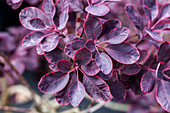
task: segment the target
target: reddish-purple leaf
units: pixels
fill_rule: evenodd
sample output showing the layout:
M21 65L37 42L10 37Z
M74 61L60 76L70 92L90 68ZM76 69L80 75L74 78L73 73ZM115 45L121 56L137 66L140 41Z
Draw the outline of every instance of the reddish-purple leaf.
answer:
M92 77L84 75L83 78L83 83L85 87L85 89L88 95L94 99L98 101L106 102L110 100L111 98L110 90L108 85L100 78L95 76Z
M126 64L132 64L136 62L139 58L140 56L138 51L136 47L135 47L130 44L126 43L122 43L120 44L115 44L117 45L112 44L108 44L105 48L105 50L112 58L121 63Z
M24 0L6 0L7 4L13 8L11 9L18 9L21 5L23 1Z
M65 87L69 80L69 74L58 71L54 72L52 72L47 74L43 76L39 82L38 87L39 88L41 92L51 94L55 93L61 90Z
M51 21L52 21L56 11L55 4L54 6L53 0L43 0L42 9L47 18Z
M64 38L63 39L64 43L67 44L69 43L75 38L73 34L69 34Z
M41 41L44 37L45 34L41 32L37 31L38 32L31 32L31 33L26 35L22 41L22 46L25 47L34 46L38 44L40 41L41 43Z
M41 45L42 50L45 52L49 52L56 48L59 42L59 38L58 34L52 33L47 35L46 35L41 42L40 47Z
M140 53L140 57L138 61L137 62L141 63L139 62L143 61L148 58L148 53L149 55L148 50L140 50L139 53Z
M68 12L66 11L64 11L60 14L59 19L59 25L58 30L59 30L63 29L66 25L69 18Z
M120 102L124 101L126 97L127 92L125 87L123 83L119 80L115 80L115 82L114 80L111 86L111 93L114 99L115 99Z
M90 60L92 61L88 64L84 66L82 65L81 64L81 68L87 75L92 76L96 75L100 70L100 69L97 65L95 60Z
M40 9L33 7L29 7L24 9L20 12L19 16L21 24L26 28L33 30L42 30L46 29L47 26L51 26L50 25L49 21L45 15ZM31 25L31 20L34 19L35 19L35 18L40 20L42 21L40 24L41 27L43 21L43 23L44 23L46 27L40 28L36 28L35 25L35 23L37 27L37 24L39 24L39 21L37 21L38 23L32 22L32 23Z
M169 67L163 70L163 72L165 77L169 79L170 79L170 67Z
M144 93L148 93L152 91L154 89L155 83L155 78L154 77L156 73L153 71L147 71L142 77L141 82L141 86L140 84L141 89Z
M44 52L41 48L40 44L41 43L37 44L36 49L38 55L43 55L44 53Z
M158 50L157 57L157 61L159 62L163 62L165 66L167 62L168 64L168 62L170 59L170 43L167 41L166 41L162 43Z
M155 31L159 31L166 30L170 30L170 19L163 19L159 20L156 24L153 24L155 25L151 28Z
M56 4L55 2L57 9L61 12L65 11L68 12L69 11L69 7L68 2L67 0L57 0Z
M73 107L77 107L83 99L85 96L85 89L83 85L80 81L76 81L70 88L69 93L69 97L70 103L71 103Z
M90 5L85 8L85 9L87 12L93 15L98 16L103 16L107 14L110 10L106 5L100 4L102 5L92 5L94 6Z
M70 74L70 78L68 84L60 91L55 94L55 98L58 103L62 105L66 105L70 103L69 97L69 93L68 95L70 87L74 84L72 83L75 83L77 79L77 76L75 72L71 72Z
M56 64L50 63L49 61L48 65L51 70L55 71L59 71L59 70Z
M112 61L108 55L106 53L102 52L103 53L96 53L96 62L101 71L105 74L109 74L112 70L113 66Z
M170 6L170 2L169 4L165 4L161 9L160 14L160 19L162 19L170 17L170 12L169 14Z
M46 27L42 20L37 18L34 18L30 20L30 24L35 28L40 29L44 29Z
M125 11L127 15L130 19L135 25L138 29L143 30L143 20L141 16L135 7L131 5L126 5L125 7Z
M71 70L72 66L72 63L70 61L63 59L64 60L59 60L57 64L58 69L63 72L65 73Z
M134 64L128 65L123 65L120 67L120 71L127 75L134 75L138 73L141 69L141 66L135 63Z
M159 41L163 41L163 40L159 33L157 32L155 32L148 28L145 28L145 30L154 40Z
M112 30L111 30L107 36L107 40L106 38L104 42L107 42L111 44L120 44L121 43L128 37L129 33L129 29L125 27L118 27L120 28L116 28Z
M47 60L52 63L55 64L57 64L58 61L63 59L67 59L67 55L65 53L61 48L57 47L55 49L49 52L45 52L45 54L44 54Z
M105 80L109 80L113 75L113 71L112 71L108 74L104 74L101 70L98 74L101 78Z
M74 61L77 63L81 65L86 65L91 61L92 55L91 51L86 47L85 47L78 49L76 53L75 54Z
M68 4L71 11L79 13L83 13L83 9L84 7L81 1L77 0L68 0Z
M156 0L144 0L144 6L147 6L148 7L151 14L151 21L152 21L157 17L158 13L158 6L156 2Z
M170 112L170 90L169 85L170 87L170 82L168 81L166 81L162 80L159 85L157 89L157 91L156 98L158 102L162 107L164 109L168 112Z
M164 66L163 62L160 62L157 66L156 72L157 78L162 79L164 76L163 72Z
M90 49L91 52L94 52L95 50L95 45L94 41L90 39L91 40L88 40L85 44L86 47Z
M86 41L80 40L75 40L71 42L66 45L64 50L67 55L72 58L74 58L76 51L84 46L85 42Z
M150 9L149 10L148 6L145 5L143 6L146 18L150 21L152 21L152 17Z
M85 32L88 37L93 40L95 40L101 35L102 31L102 24L100 20L96 17L91 16L86 20L85 25Z

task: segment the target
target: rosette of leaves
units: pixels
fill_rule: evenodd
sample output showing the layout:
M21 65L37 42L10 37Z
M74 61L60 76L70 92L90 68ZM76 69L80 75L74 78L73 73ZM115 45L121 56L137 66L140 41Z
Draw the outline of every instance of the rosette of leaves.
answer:
M57 1L54 5L53 0L43 0L42 9L42 10L39 9L35 7L29 7L25 8L21 11L19 15L20 21L23 26L28 29L33 30L31 33L26 35L23 40L23 47L37 46L37 53L41 55L45 52L47 52L51 51L56 48L58 44L62 34L63 34L61 30L64 28L67 22L69 17L68 15L69 9L67 0L61 0Z

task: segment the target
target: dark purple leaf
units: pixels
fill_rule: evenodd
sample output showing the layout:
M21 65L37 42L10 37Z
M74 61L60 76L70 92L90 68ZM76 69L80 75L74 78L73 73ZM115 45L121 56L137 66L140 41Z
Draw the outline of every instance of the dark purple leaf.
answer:
M170 90L169 85L170 87L170 82L162 80L159 85L157 89L157 91L156 98L158 102L161 106L162 108L168 112L170 112Z
M67 57L67 56L63 50L61 48L57 47L55 49L49 52L45 52L45 54L44 54L47 60L52 63L55 64L57 64L58 61L64 59L68 58Z
M46 52L49 52L56 48L59 42L59 38L58 34L52 33L47 35L46 35L41 42L40 47L41 45L42 50Z
M110 100L111 98L110 90L108 85L100 78L95 76L92 77L84 75L83 78L83 83L85 87L85 89L88 95L94 99L98 101L106 102Z
M46 29L46 27L44 28L39 29L41 28L38 28L34 27L35 22L33 22L33 26L30 22L31 20L36 18L37 19L41 20L46 26L50 26L50 25L49 21L45 15L40 9L33 7L29 7L27 8L26 8L22 10L21 11L19 15L20 21L22 25L26 28L30 29L31 30L42 30ZM39 22L35 24L37 24L40 22L38 21Z
M97 65L95 60L90 60L92 61L88 64L84 66L82 64L81 68L87 75L92 76L96 75L100 70L100 69Z
M68 0L68 3L70 10L74 12L83 13L83 9L84 7L81 1L77 0Z
M159 31L166 30L170 30L170 19L163 19L159 20L156 24L153 24L155 25L151 28L155 31Z
M120 102L124 101L126 97L127 92L125 87L123 83L119 80L114 80L116 81L113 81L111 88L111 93L114 99L115 99Z
M85 96L85 89L83 85L80 81L76 81L70 88L69 93L69 97L70 103L71 103L73 107L77 107Z
M107 40L106 38L104 42L107 42L111 44L120 44L121 43L128 37L129 33L129 29L125 27L118 27L120 28L116 28L112 30L111 30L107 36Z
M65 87L69 80L69 74L58 71L54 72L52 72L47 74L43 76L39 82L38 87L39 88L41 92L51 94L55 93L61 90Z
M59 25L58 30L59 30L63 29L66 25L69 18L68 12L64 11L60 14L59 19Z
M156 2L156 0L144 0L144 6L147 6L148 7L151 14L151 21L152 21L157 17L158 13L158 6Z
M42 9L44 13L47 17L48 19L52 21L56 11L55 4L54 6L53 0L43 0Z
M44 52L41 48L40 44L41 43L37 44L36 49L38 55L43 55L44 53Z
M164 76L163 72L164 66L163 62L160 62L157 66L156 72L157 78L162 79Z
M170 8L170 4L168 4L164 5L161 9L160 14L160 19L162 19L170 17L170 13L169 12Z
M92 58L92 54L90 50L86 47L85 47L78 49L76 53L75 54L74 61L80 65L86 65L90 62Z
M63 37L63 41L65 42L65 44L71 43L70 42L75 38L73 34L69 34L64 38Z
M46 27L42 20L37 18L32 18L34 19L30 20L30 24L35 28L40 29L44 29Z
M60 91L55 94L55 98L58 103L62 105L66 105L70 103L69 97L69 93L68 95L70 87L74 84L72 83L75 83L77 79L77 74L74 72L75 73L71 72L70 74L70 78L68 84Z
M55 71L59 71L59 70L56 64L50 63L49 61L48 65L51 70Z
M154 77L156 73L153 71L147 71L142 77L141 82L141 86L140 84L141 89L144 93L148 93L152 91L154 89L155 85L155 78Z
M120 71L127 75L134 75L138 73L141 69L140 65L139 65L135 63L134 64L128 65L123 65L120 67Z
M149 10L148 6L145 5L143 6L146 18L150 21L152 21L152 17L150 9Z
M158 50L157 57L157 61L159 62L163 62L165 66L167 62L168 64L168 62L170 59L170 43L167 41L166 41L162 43Z
M127 15L130 19L135 25L138 29L143 30L143 20L141 16L135 7L131 5L126 5L125 7L125 11Z
M138 61L136 61L140 63L142 61L146 60L148 57L148 53L149 55L148 50L140 50L139 53L140 53L140 57Z
M7 4L13 8L11 9L18 9L21 5L23 1L24 0L6 0Z
M63 59L64 60L59 60L57 64L58 69L63 72L65 73L71 70L72 66L72 63L70 61Z
M108 74L104 74L101 70L98 74L101 78L105 80L109 80L113 75L113 71L112 71Z
M94 52L95 50L95 44L93 40L88 40L85 44L86 47L90 49L91 52Z
M95 40L101 35L102 31L102 23L101 22L98 18L91 16L86 20L85 25L85 32L88 37L93 40Z
M26 35L22 41L22 46L25 47L34 46L38 44L40 41L41 43L41 41L44 37L45 34L41 32L37 31L38 32L31 32L31 33Z
M103 16L107 14L110 10L106 5L92 5L94 6L90 5L86 7L85 10L89 13L96 16Z
M155 32L148 28L145 28L145 30L154 40L159 41L163 41L163 40L159 33L157 32Z
M75 40L71 42L66 45L64 50L67 55L72 58L74 58L76 51L84 46L85 42L86 41L80 40Z
M169 67L163 70L163 72L165 77L169 79L170 79L170 67Z
M103 53L96 53L96 62L101 71L105 74L109 74L112 70L113 66L112 61L108 55L106 53L102 52Z
M140 56L138 51L136 47L135 47L130 44L126 43L122 43L120 44L115 44L117 45L112 44L108 44L105 48L105 50L112 58L121 63L128 64L132 64L136 62L139 58Z

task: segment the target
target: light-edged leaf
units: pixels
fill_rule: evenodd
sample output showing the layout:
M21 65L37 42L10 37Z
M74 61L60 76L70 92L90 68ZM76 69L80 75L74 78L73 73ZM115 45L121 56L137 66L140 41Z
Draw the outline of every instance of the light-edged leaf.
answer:
M145 28L145 30L154 40L159 41L163 41L163 40L159 33L157 32L155 32L148 28Z
M139 53L140 53L140 57L138 61L137 62L139 63L147 59L149 54L148 51L149 50L140 50Z
M153 27L152 25L152 29L155 31L161 31L170 30L170 19L160 19L156 24L155 23Z
M95 50L95 45L94 41L90 39L91 40L88 40L85 44L86 47L90 49L91 52L94 52Z
M146 72L142 77L141 82L141 86L140 84L141 89L144 93L148 93L152 91L154 89L155 85L155 78L153 77L157 74L153 71L150 71L150 70Z
M56 64L55 64L48 62L48 65L51 70L55 71L59 71L59 70Z
M68 12L66 11L64 11L60 14L59 19L59 27L56 29L60 30L63 29L66 25L69 18Z
M156 74L157 78L162 79L163 79L164 75L163 71L164 67L164 66L163 62L159 62L156 69Z
M170 17L170 11L169 13L170 7L170 2L169 4L165 4L161 9L160 13L160 17L158 18L162 19Z
M38 55L43 55L44 53L44 52L41 48L40 44L41 43L37 44L36 49Z
M79 13L83 13L83 9L84 7L82 3L83 2L81 2L78 0L68 0L68 4L71 11Z
M139 58L140 56L139 52L136 47L135 47L128 43L122 43L120 44L109 44L105 47L105 51L114 59L119 62L125 64L132 64L136 62Z
M10 7L11 5L12 9L18 9L21 5L23 1L24 0L6 0L6 2Z
M57 64L58 69L63 72L65 73L69 71L70 70L71 70L73 64L69 61L64 59L63 60L59 60Z
M113 66L111 58L105 53L103 52L101 53L96 53L96 62L101 71L105 74L109 74L112 70Z
M47 74L43 76L39 82L38 87L39 88L41 92L49 94L52 94L57 92L61 90L65 87L69 80L69 74L67 73L65 73L58 71L54 72L52 72Z

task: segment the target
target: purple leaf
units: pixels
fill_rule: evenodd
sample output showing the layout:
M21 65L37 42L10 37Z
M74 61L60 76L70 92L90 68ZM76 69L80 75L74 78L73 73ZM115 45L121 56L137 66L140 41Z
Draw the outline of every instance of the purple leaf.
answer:
M46 59L50 62L54 64L57 64L58 61L64 59L68 58L67 57L67 56L63 50L61 48L57 47L55 49L49 52L45 52L45 54L44 54Z
M163 40L158 32L154 32L150 29L149 28L145 28L145 30L154 40L159 41L163 41Z
M162 79L163 79L164 76L163 72L164 66L163 62L160 62L157 66L156 72L157 78Z
M57 66L60 71L65 73L71 70L73 64L69 61L64 59L63 60L59 60L57 64Z
M116 28L112 30L111 30L107 36L107 39L104 41L109 43L112 44L119 44L123 42L128 36L129 32L129 29L125 27L118 27L120 28Z
M166 30L170 30L170 19L163 19L159 20L156 24L153 24L155 25L151 28L155 31L159 31Z
M163 72L165 77L169 79L170 79L170 67L169 67L163 70Z
M95 50L95 45L94 41L90 39L91 40L88 40L85 44L86 47L90 49L91 52L94 52Z
M55 71L59 71L59 70L56 64L50 63L49 61L48 65L51 70Z
M41 41L44 37L45 34L41 32L37 31L38 32L31 32L31 33L26 35L22 41L22 46L25 47L34 46L38 44L40 41L41 43Z
M147 6L148 7L151 14L151 21L152 21L157 17L158 13L158 6L156 2L156 0L144 0L144 6Z
M61 90L65 87L69 80L69 74L58 71L54 72L52 72L47 74L43 76L39 82L38 87L39 88L41 92L49 94L52 94L57 92Z
M134 75L138 73L141 69L140 65L139 65L135 63L134 64L128 65L123 65L120 67L120 71L123 73L127 75Z
M161 9L160 14L160 19L162 19L170 17L170 13L169 12L170 8L170 4L168 4L164 5Z
M80 40L75 40L71 42L66 45L64 50L67 55L72 58L74 58L76 51L84 46L85 42L86 41Z
M127 15L130 19L135 25L138 29L143 30L143 20L141 16L135 7L131 5L126 5L125 7L125 11Z
M123 83L119 80L115 80L115 82L114 80L111 86L111 93L114 99L115 99L120 102L124 101L126 97L127 92L125 87Z
M136 61L140 63L142 61L146 60L148 57L148 53L149 55L148 50L140 50L139 53L140 53L140 57L138 61Z
M104 74L101 70L98 74L101 78L105 80L109 80L113 75L113 71L112 71L108 74Z
M170 87L170 82L162 80L159 85L157 89L157 91L156 98L158 102L161 106L162 108L168 112L170 112L170 92L169 85Z
M64 43L67 44L69 43L75 38L73 34L69 34L64 38L63 39Z
M44 53L44 52L41 48L40 44L41 43L37 44L36 49L38 55L43 55Z
M105 74L109 74L112 70L113 66L112 61L108 55L106 53L102 52L103 53L97 53L96 56L96 62L101 71Z
M170 1L168 0L157 0L158 3L162 5L163 4L165 4L170 3Z
M81 68L87 75L92 76L96 75L100 70L100 69L97 65L95 60L90 60L92 61L88 64L84 66L82 65L81 64Z
M57 9L61 12L65 11L68 12L69 10L68 1L66 0L57 0L56 4L55 2Z
M59 25L58 30L59 30L63 29L66 25L69 18L68 12L64 11L60 14L59 19Z
M74 61L80 65L86 65L90 62L92 58L92 54L90 50L86 47L81 47L83 48L78 49L76 53L75 54Z
M110 10L106 5L92 5L94 6L90 5L86 7L85 10L89 13L96 16L103 16L107 14Z
M6 2L10 7L11 5L12 9L18 9L21 5L23 1L24 0L6 0Z
M92 77L84 75L83 78L83 83L85 87L85 89L88 95L94 99L98 101L106 102L110 100L111 98L110 90L108 85L100 78L95 76Z
M93 40L95 40L101 35L102 31L102 23L101 22L98 18L90 16L86 21L85 24L85 32L88 37Z
M43 40L42 40L40 45L43 51L48 52L49 52L56 48L59 42L59 38L58 34L52 33L47 35L46 35Z
M34 28L39 29L44 29L46 27L42 20L37 18L34 18L30 20L30 23Z
M31 20L36 18L37 19L41 20L45 25L46 26L50 26L49 21L45 15L40 9L33 7L29 7L27 8L26 8L22 10L21 11L19 15L20 21L23 26L28 29L33 30L42 30L46 29L46 27L42 28L38 28L34 27L35 25L35 24L35 20L32 25L30 21L31 21ZM38 24L40 23L39 22L40 21L37 21L38 23L37 22L36 24ZM41 22L40 25L41 24L42 24Z
M79 13L83 13L83 9L84 7L82 3L83 2L81 2L78 0L68 0L68 4L71 11Z
M165 66L167 62L168 64L168 62L170 59L170 43L168 41L164 41L166 42L163 42L160 46L158 50L157 57L157 61L159 62L163 62Z
M141 82L141 86L140 84L141 89L144 93L148 93L152 91L154 89L155 83L155 78L154 77L156 73L153 71L147 71L142 77Z
M150 21L152 21L152 17L150 9L149 10L148 6L145 5L143 6L146 18Z
M83 99L85 96L85 89L83 85L80 81L76 81L70 88L69 93L69 97L70 103L71 103L73 107L77 107Z
M53 2L53 0L43 0L42 9L44 13L49 20L53 20L53 18L55 14L56 10L55 6Z
M126 43L122 43L120 44L115 44L117 45L112 44L108 44L105 48L105 50L112 58L121 63L128 64L132 64L136 62L139 58L140 56L138 51L136 47L135 47L130 44Z
M69 97L69 93L68 95L70 87L74 84L72 83L75 83L77 79L77 76L75 72L73 74L71 71L70 76L70 78L68 84L60 91L55 94L55 98L58 103L62 105L66 105L70 103Z

